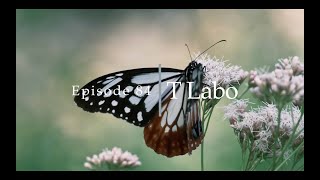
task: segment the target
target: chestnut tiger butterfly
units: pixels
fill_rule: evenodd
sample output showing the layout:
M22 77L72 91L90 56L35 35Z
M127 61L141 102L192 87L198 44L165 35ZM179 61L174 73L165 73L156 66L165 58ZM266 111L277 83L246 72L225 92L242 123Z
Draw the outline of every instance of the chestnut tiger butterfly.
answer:
M216 44L226 40L222 40L214 44L204 51L193 60L189 64L184 70L169 68L161 68L161 82L159 85L159 75L158 68L144 68L121 71L105 75L97 78L88 83L79 90L79 94L73 98L76 104L85 111L92 112L110 113L114 116L140 127L144 127L144 139L147 146L153 149L156 153L171 157L190 153L200 145L204 137L201 116L201 108L199 99L188 99L188 94L191 93L193 97L200 95L203 85L204 67L195 61L198 57ZM81 89L92 89L98 94L85 93ZM118 87L118 93L111 93ZM159 93L161 96L161 101L159 101ZM161 102L161 108L159 108L159 102ZM188 87L191 82L192 88Z

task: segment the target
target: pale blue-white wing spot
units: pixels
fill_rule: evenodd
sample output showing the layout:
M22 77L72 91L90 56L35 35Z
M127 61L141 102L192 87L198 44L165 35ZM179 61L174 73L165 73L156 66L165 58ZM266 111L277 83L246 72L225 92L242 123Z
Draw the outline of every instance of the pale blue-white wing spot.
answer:
M112 113L115 117L123 119L138 126L144 126L149 122L154 112L159 108L157 107L159 94L158 85L158 78L159 76L157 68L143 68L141 69L136 69L113 73L98 78L92 81L79 90L79 96L75 96L74 100L78 106L82 108L86 111L93 112ZM174 82L184 75L182 70L167 68L162 68L163 74L161 74L162 80L161 87L162 97L164 98L172 88L172 86L166 87L167 86L166 82ZM87 89L96 91L100 88L103 94L91 95L91 92L82 99L82 89Z
M159 92L159 86L157 85L152 87L149 94L151 94L146 97L145 102L146 111L149 112L150 112L155 105L158 104ZM161 94L162 102L168 96L170 91L172 90L173 86L173 84L168 82L181 82L182 78L183 77L176 77L178 78L174 78L164 81L161 82Z
M182 108L181 109L183 103L182 98L183 100L184 93L185 83L183 83L176 93L176 95L177 99L172 99L169 104L168 106L169 112L168 110L167 124L169 125L173 124L173 123L177 118L177 117L180 112Z

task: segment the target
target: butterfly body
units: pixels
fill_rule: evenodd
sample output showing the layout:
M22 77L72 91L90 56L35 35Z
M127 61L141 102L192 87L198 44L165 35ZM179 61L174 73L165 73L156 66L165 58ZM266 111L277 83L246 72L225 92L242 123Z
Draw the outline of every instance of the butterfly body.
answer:
M111 113L116 117L138 126L144 127L144 138L147 146L151 148L158 153L170 157L190 153L201 143L203 136L200 107L200 100L188 98L189 90L193 96L199 96L202 90L203 69L202 65L192 61L184 70L165 68L161 68L161 84L159 84L159 77L158 68L143 68L117 72L102 76L90 82L80 89L78 96L75 96L74 100L79 107L88 112L94 112ZM82 90L87 88L99 89L104 91L119 89L118 94L106 93L84 95ZM161 97L161 109L159 114L159 100ZM175 91L176 99L172 98ZM192 84L190 89L188 82ZM175 86L172 82L176 83Z

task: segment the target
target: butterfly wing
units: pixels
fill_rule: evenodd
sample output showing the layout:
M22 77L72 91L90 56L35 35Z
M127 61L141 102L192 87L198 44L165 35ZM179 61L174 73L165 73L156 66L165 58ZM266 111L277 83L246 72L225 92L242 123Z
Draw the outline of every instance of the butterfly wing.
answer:
M75 103L84 110L90 112L95 112L110 113L116 117L123 119L138 126L144 126L151 120L158 108L159 90L159 83L158 85L159 77L158 68L142 68L140 69L134 69L108 74L91 81L79 90L79 94L74 99ZM172 84L167 84L167 82L171 82L180 81L183 75L183 71L181 70L169 68L162 68L161 79L161 97L163 101L166 98L172 89Z
M201 144L204 137L203 129L202 127L201 112L200 110L201 108L199 99L188 98L187 103L186 114L187 132L188 144L189 154L191 154L191 151L195 149L199 144ZM195 63L191 68L187 70L187 79L190 84L190 88L188 88L188 93L192 95L192 97L199 97L202 91L203 83L202 85L203 75L203 69L202 64L199 64Z
M191 107L189 111L187 111L186 115L186 119L187 125L186 123L186 128L188 143L189 154L191 154L191 151L195 149L201 144L204 137L202 125L200 109L200 101L196 101L189 107Z
M186 101L185 86L187 84L183 83L176 88L176 99L172 99L172 93L163 101L162 106L162 111L160 118L157 112L148 125L144 129L144 137L146 145L151 148L156 152L165 156L170 157L186 154L188 151L189 153L188 144L187 132L185 120L186 111L185 113Z
M188 98L189 90L189 84L185 83L188 81L195 82L195 86L191 88L192 95L199 95L201 91L202 79L202 67L196 68L192 70L189 78L188 74L181 79L181 85L176 87L176 99L172 99L173 96L172 91L163 102L162 107L163 111L159 117L157 112L149 123L144 129L144 137L146 144L156 152L165 156L170 157L179 155L183 155L187 153L191 154L192 150L196 149L201 143L204 136L202 130L202 126L200 108L200 103L199 99L196 100Z

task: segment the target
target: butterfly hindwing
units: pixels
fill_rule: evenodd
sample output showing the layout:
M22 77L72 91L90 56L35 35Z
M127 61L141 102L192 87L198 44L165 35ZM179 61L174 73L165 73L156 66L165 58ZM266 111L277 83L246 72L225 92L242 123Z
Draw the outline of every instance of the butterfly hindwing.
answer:
M150 122L144 129L144 136L146 144L156 152L163 155L170 157L179 155L183 155L187 153L191 154L192 150L196 149L201 143L204 136L202 129L201 113L200 108L200 99L189 99L188 95L189 93L189 84L186 82L192 82L191 93L192 95L197 96L201 94L202 84L201 82L203 77L202 67L201 65L191 66L190 64L186 70L186 75L183 79L181 85L176 88L176 99L172 99L172 94L169 95L162 104L163 110L160 117L156 113Z
M191 105L191 109L186 114L186 119L187 125L186 123L186 128L188 143L189 154L191 154L191 151L195 149L201 144L204 137L202 125L200 110L200 103L201 102L197 101Z
M204 137L202 124L200 106L200 100L198 99L193 99L194 97L201 98L199 97L202 91L203 68L201 64L197 64L195 65L190 67L187 71L187 81L191 84L192 84L191 88L188 89L188 93L191 94L192 98L189 97L187 100L186 115L186 121L188 142L189 154L200 144L201 144L202 140ZM190 89L191 93L189 93Z
M79 107L89 112L95 112L110 113L114 115L115 117L123 119L138 126L145 126L149 121L157 109L158 108L159 90L159 74L157 68L144 68L140 69L136 69L117 72L102 76L90 82L80 89L78 96L75 96L74 100ZM167 86L167 82L175 82L182 78L182 70L167 68L162 68L161 79L162 77L161 90L162 99L169 93L171 85Z
M145 143L156 152L165 156L170 157L186 154L188 151L189 153L187 138L187 131L185 121L185 113L186 101L184 96L185 94L185 83L182 83L182 85L177 87L176 91L176 95L177 99L172 99L172 93L163 101L162 106L162 111L160 118L157 112L150 122L144 129L144 135Z

